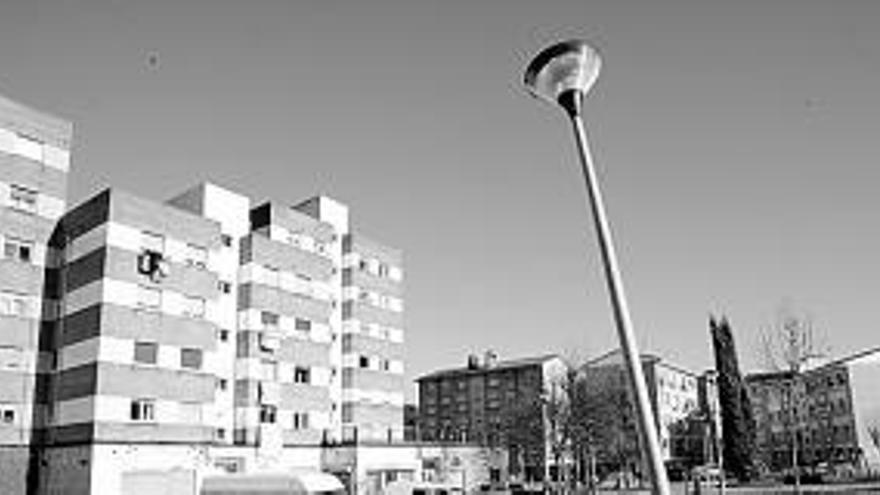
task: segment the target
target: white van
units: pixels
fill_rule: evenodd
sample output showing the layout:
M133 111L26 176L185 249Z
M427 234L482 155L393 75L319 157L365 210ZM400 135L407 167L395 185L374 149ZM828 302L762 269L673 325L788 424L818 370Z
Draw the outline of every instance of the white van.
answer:
M341 482L335 477L327 473L315 472L290 474L286 473L225 474L208 476L203 479L200 495L345 495L345 489Z

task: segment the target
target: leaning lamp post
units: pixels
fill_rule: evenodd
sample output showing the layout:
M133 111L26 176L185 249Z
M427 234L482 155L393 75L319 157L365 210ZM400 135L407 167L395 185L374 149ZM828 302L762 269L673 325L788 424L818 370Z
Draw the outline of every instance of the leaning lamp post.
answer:
M617 260L582 117L583 100L596 80L601 66L601 60L597 52L584 41L572 40L559 43L546 48L533 59L526 70L524 82L530 93L539 98L561 106L570 119L574 132L596 232L598 236L606 279L623 358L628 374L631 395L634 399L644 457L648 464L653 484L653 493L660 495L669 495L670 489L659 445L656 427L630 317Z

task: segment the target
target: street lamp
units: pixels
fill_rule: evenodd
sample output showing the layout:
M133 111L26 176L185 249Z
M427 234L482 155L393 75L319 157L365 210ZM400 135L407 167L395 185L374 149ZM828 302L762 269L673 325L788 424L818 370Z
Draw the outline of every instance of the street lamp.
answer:
M604 208L581 114L583 99L597 79L601 64L601 60L597 52L585 42L580 40L570 40L547 47L532 60L525 73L524 82L531 94L537 97L559 105L565 110L572 123L579 152L582 171L588 193L594 223L598 236L611 303L623 357L628 373L630 387L635 403L643 452L648 464L653 483L653 493L660 495L669 495L670 489L660 450L655 423L627 304L608 222Z

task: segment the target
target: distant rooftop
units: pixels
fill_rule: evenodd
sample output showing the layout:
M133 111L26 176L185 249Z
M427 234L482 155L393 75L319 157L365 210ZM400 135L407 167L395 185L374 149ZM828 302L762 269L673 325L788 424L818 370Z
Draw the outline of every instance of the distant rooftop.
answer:
M614 349L589 360L583 366L584 368L619 365L623 365L622 353L620 349ZM644 352L640 354L642 362L656 363L667 368L696 377L700 376L700 373L695 372L666 361L658 355L650 352Z
M435 371L417 378L417 381L436 378L447 377L472 375L485 373L488 371L494 371L519 368L540 365L555 359L560 359L559 355L555 354L547 354L538 356L528 357L506 360L496 361L489 363L478 363L470 361L468 365L456 368L452 368Z
M846 365L858 361L865 359L873 359L880 363L880 346L877 346L853 353L840 358L833 359L818 366L812 367L803 371L803 373L808 374L820 372L829 368ZM780 370L778 371L759 371L746 374L745 379L750 382L754 382L771 381L790 378L793 372L786 370Z

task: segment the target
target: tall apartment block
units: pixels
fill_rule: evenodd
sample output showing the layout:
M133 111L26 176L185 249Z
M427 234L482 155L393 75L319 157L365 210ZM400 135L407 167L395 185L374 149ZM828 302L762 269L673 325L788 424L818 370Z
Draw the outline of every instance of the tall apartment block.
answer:
M37 358L48 350L40 341L41 321L44 315L51 315L54 308L43 304L44 270L53 266L55 260L47 246L56 222L65 210L67 172L69 168L72 127L67 122L0 97L0 367L0 493L22 493L28 468L29 448L34 430L44 422L44 408L34 406L41 403L37 377L47 371L42 365L46 360Z
M344 239L342 325L342 414L343 434L346 439L354 437L359 441L381 441L403 439L404 377L402 256L400 252L353 233Z
M379 442L387 446L403 439L403 272L401 252L362 237L351 228L348 207L322 195L291 206L274 202L256 203L241 194L210 184L201 184L165 201L148 200L117 189L106 189L68 210L65 205L66 176L70 165L71 124L0 98L0 457L0 493L96 494L195 493L204 473L308 470L314 473L326 466L328 447Z
M70 211L59 221L50 245L62 255L48 294L61 307L52 338L56 357L47 395L50 417L41 456L41 491L52 493L120 493L120 486L136 487L139 480L108 477L101 473L126 471L126 466L157 470L213 463L232 470L318 468L321 463L321 446L350 439L393 441L403 439L402 272L400 252L360 238L350 231L347 207L327 197L317 197L291 207L269 202L252 207L249 198L210 184L202 184L162 204L108 188Z

